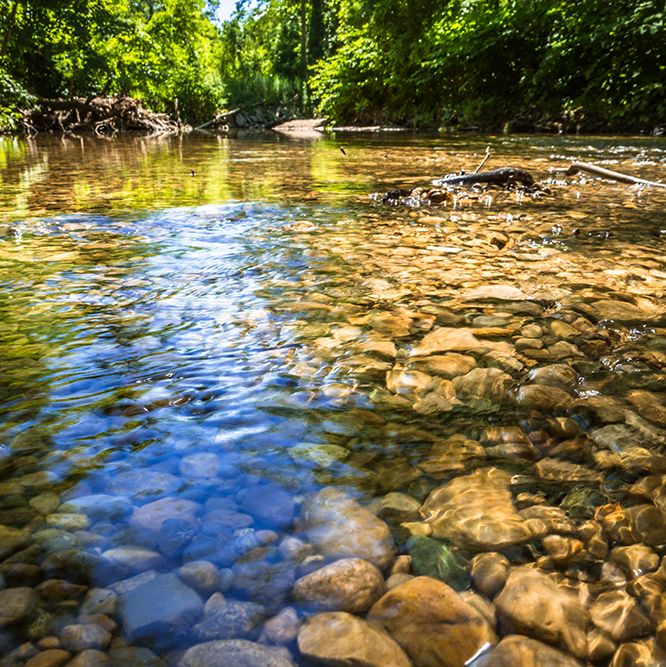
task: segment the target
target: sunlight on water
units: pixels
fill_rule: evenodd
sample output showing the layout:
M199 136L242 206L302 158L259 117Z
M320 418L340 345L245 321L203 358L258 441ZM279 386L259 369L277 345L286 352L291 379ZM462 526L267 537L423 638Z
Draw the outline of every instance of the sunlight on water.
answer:
M664 595L666 397L665 192L587 178L553 178L548 168L585 159L652 180L664 180L666 151L658 140L522 137L347 137L316 140L264 136L224 138L203 135L179 138L49 138L0 140L0 374L0 648L12 665L23 665L39 653L103 651L114 664L224 665L226 643L214 659L200 657L206 642L248 640L264 665L335 664L326 651L336 623L378 622L399 642L390 644L395 665L422 665L416 639L395 623L426 633L402 602L421 596L419 574L444 581L445 608L460 608L460 639L433 639L433 656L459 645L458 664L488 665L514 642L498 639L517 632L538 641L547 664L550 647L602 666L643 653L658 661L661 613L652 596ZM474 171L490 143L490 168L515 164L532 172L551 192L540 196L490 188L439 206L384 205L370 194L429 185L443 174ZM522 617L534 612L522 590L534 591L563 612L552 631Z

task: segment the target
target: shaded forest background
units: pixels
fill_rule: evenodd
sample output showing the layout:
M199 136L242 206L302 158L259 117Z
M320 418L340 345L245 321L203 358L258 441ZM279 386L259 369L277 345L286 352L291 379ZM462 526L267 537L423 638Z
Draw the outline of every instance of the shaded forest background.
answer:
M200 0L0 0L0 129L16 127L19 109L39 104L39 99L126 95L141 99L155 111L176 114L176 98L182 119L194 124L211 118L223 108L282 105L296 98L302 114L325 114L333 122L377 123L424 127L477 127L481 129L649 132L666 125L666 37L664 0L351 0L261 0L251 6L241 0L231 20L219 25L214 21L216 2Z

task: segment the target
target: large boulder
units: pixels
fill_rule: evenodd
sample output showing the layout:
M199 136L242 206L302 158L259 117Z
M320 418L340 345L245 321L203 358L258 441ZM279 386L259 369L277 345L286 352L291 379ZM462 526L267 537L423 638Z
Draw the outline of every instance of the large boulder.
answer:
M485 654L472 664L476 667L583 667L581 663L571 656L534 639L518 635L506 636L492 651Z
M430 577L416 577L390 590L370 610L368 620L380 623L405 651L416 667L462 667L486 647L496 643L497 637L488 622L478 611L468 604L448 585Z

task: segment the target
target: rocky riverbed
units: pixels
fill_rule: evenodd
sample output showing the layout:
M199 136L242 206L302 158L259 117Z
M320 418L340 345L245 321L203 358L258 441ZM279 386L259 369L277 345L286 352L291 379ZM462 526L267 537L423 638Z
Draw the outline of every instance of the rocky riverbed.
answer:
M139 294L122 324L123 379L148 388L86 404L80 387L59 404L57 382L52 387L51 419L27 426L40 399L21 378L58 355L21 340L19 326L3 330L23 353L6 354L6 371L26 397L4 429L0 475L0 667L339 667L621 667L666 665L666 308L663 302L666 260L659 235L639 235L629 226L603 238L562 202L574 189L589 194L597 185L583 181L552 185L553 199L515 202L516 194L487 189L455 209L365 206L339 214L314 208L292 210L275 225L272 211L255 227L241 231L254 247L270 248L244 273L263 272L231 317L201 295L228 275L233 256L216 271L198 254L179 288L168 291L176 277L158 262L143 283L117 260L105 283L83 290L88 273L69 277L106 318L135 289ZM46 231L27 224L4 258L21 242L34 261L64 253L87 242L98 252L119 243L117 221L87 227L79 221L58 222ZM223 236L218 249L232 247L229 224L250 217L202 209L178 218L177 230L191 246L196 229ZM186 388L146 365L158 349ZM197 305L200 330L177 329L172 313L187 318ZM174 340L199 355L178 366L169 346ZM140 233L166 243L160 217ZM164 339L128 336L149 321ZM663 203L640 204L630 192L625 202L657 214ZM14 310L16 321L28 323L33 302ZM218 358L236 358L220 385ZM100 276L101 254L89 258Z

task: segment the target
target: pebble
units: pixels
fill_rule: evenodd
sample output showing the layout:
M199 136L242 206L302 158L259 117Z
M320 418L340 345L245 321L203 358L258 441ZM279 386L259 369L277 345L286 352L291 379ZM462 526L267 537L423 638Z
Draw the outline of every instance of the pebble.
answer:
M40 601L39 594L31 588L27 587L18 587L14 588L10 588L0 591L0 626L23 621L36 609Z
M185 564L175 572L183 582L206 598L218 589L220 581L220 575L218 567L208 561L192 561Z
M77 653L88 649L103 650L108 646L111 640L111 633L99 625L93 624L77 624L64 627L60 635L61 644L64 649Z
M24 667L60 667L69 662L72 656L68 651L57 649L52 649L43 651L26 662Z
M259 643L281 646L285 646L289 645L296 640L301 625L301 621L295 609L289 606L284 608L276 615L268 620L264 623L262 632L259 638Z

